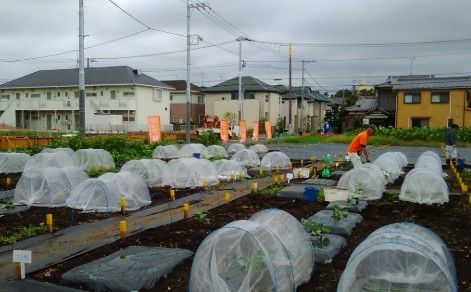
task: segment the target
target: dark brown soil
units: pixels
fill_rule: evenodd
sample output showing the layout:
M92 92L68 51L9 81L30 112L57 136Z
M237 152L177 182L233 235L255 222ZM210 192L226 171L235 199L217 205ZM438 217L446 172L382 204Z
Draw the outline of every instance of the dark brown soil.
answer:
M0 191L10 190L15 189L16 185L18 181L21 176L21 173L17 173L7 174L2 173L1 175L0 173ZM7 178L10 178L10 184L7 184Z
M471 291L471 253L469 249L471 245L471 237L468 232L471 228L471 207L466 196L452 196L450 203L441 206L437 205L427 206L397 201L397 195L386 195L382 200L371 203L362 214L364 221L355 228L353 234L347 238L349 245L337 255L331 264L323 265L316 265L310 282L299 287L297 291L335 291L339 279L348 259L355 247L365 239L371 232L384 225L396 222L411 221L429 228L443 238L455 258L460 291ZM74 267L104 256L130 245L160 246L185 248L195 252L202 240L212 231L232 221L249 218L252 214L260 210L273 207L283 209L299 219L306 218L325 207L324 203L309 203L295 199L269 198L258 195L250 195L210 211L208 217L203 220L192 218L169 225L149 230L74 258L66 262L50 267L31 275L34 279L61 284L60 275ZM191 259L180 264L166 279L159 281L155 287L148 291L187 291L191 264Z

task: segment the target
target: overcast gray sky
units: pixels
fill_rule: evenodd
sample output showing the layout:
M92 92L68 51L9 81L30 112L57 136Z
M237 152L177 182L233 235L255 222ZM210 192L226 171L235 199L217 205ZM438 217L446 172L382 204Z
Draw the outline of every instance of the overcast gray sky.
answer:
M258 42L243 42L243 57L248 63L242 75L250 75L270 84L288 84L287 42L293 42L293 85L301 85L301 59L315 61L306 65L306 84L322 91L349 88L360 80L373 84L381 82L389 75L413 74L471 75L471 1L467 0L288 0L211 0L206 2L211 8L192 10L191 18L192 34L199 34L204 40L196 48L213 44L226 43L218 47L211 47L192 51L192 82L209 86L238 75L238 44L234 39L241 33ZM77 67L77 52L30 60L18 60L78 49L78 0L2 0L2 16L0 20L0 83L40 70ZM139 69L160 80L186 79L186 37L149 30L138 35L85 50L85 57L98 59L91 66L127 65ZM90 46L129 35L147 29L106 0L85 0L85 46ZM118 5L150 27L182 35L186 35L186 0L112 0ZM462 39L456 42L398 45L392 43L430 42ZM376 46L350 45L352 44L381 44ZM117 57L129 58L105 59ZM145 57L132 56L150 55Z

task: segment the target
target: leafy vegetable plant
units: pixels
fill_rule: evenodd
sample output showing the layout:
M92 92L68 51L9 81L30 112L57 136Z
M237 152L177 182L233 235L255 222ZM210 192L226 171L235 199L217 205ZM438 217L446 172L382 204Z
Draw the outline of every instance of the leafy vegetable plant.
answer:
M323 237L322 234L329 233L331 232L330 228L322 224L320 224L311 219L302 219L301 222L304 226L305 230L311 234L314 238L314 243L315 243L317 247L321 248L329 245L331 243L330 242L329 238Z
M348 213L346 209L335 203L332 206L332 218L337 222L338 222L343 218L347 217L348 215Z

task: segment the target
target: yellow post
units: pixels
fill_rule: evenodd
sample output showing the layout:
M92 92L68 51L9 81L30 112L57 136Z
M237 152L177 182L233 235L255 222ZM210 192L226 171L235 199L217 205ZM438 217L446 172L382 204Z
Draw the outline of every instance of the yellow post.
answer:
M301 168L304 164L304 160L300 160L300 166Z
M471 204L471 194L468 194L468 203Z
M226 192L224 198L225 202L228 203L231 201L231 194L230 192Z
M119 225L120 238L123 240L124 239L125 239L127 231L127 227L126 220L120 220Z
M175 200L175 190L171 189L170 192L170 196L171 200Z
M230 181L234 181L235 179L234 180L234 175L232 172L230 176Z
M297 178L301 178L301 169L299 169L301 168L297 169Z
M11 185L11 178L7 176L6 179L6 185L9 186Z
M273 178L273 181L276 185L278 182L278 177L276 174Z
M126 204L126 200L124 196L123 195L120 199L120 204L121 214L124 215L125 215Z
M278 173L280 170L280 166L278 165L275 166L276 173Z
M203 180L203 186L204 188L208 188L208 181L207 180Z
M290 160L289 162L289 168L291 169L293 166L292 162Z
M250 187L251 193L255 193L257 192L257 188L258 186L257 182L252 182L251 184L250 182Z
M46 215L46 219L47 231L49 232L53 232L53 216L52 214L48 214Z
M242 180L243 180L245 176L243 172L241 170L239 174L239 179Z
M184 203L183 206L183 211L184 217L185 219L189 217L189 213L190 207L189 203Z
M259 177L262 177L264 173L263 174L263 170L261 167L259 170Z
M468 187L465 183L461 183L461 189L464 194L466 194L468 191Z

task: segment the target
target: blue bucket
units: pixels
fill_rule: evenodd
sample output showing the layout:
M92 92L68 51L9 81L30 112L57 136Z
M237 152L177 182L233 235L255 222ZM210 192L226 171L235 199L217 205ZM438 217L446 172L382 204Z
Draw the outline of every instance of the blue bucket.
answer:
M464 167L465 160L461 158L457 158L456 161L456 167L458 170L462 170Z
M193 153L193 157L197 159L200 159L201 155L200 153Z
M306 186L304 189L304 200L311 202L315 202L317 201L317 197L319 192L319 188L312 186Z

